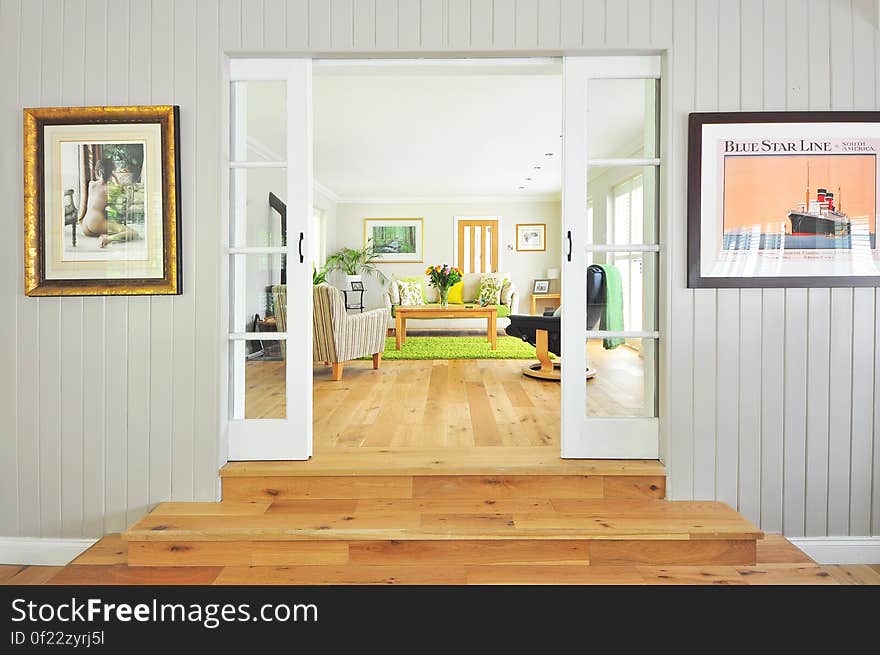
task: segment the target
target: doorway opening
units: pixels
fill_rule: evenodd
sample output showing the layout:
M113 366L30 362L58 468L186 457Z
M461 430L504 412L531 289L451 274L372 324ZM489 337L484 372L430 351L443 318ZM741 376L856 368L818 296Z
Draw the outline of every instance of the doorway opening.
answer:
M259 59L246 61L232 78L230 182L230 421L240 433L241 457L272 423L289 436L299 423L311 437L302 452L315 459L357 456L368 467L370 454L430 453L448 461L547 461L564 457L651 457L657 449L658 182L658 67L654 58L617 58L617 66L571 66L567 59L300 61L305 68L289 69L283 60L261 69ZM548 321L550 357L568 352L561 383L524 376L523 369L540 357L535 345L509 325L525 315ZM638 435L637 444L622 454L589 441L598 429L606 441ZM262 459L304 459L262 448ZM653 59L652 65L619 66L626 59ZM590 275L600 280L596 297L590 290ZM437 278L454 277L442 294Z

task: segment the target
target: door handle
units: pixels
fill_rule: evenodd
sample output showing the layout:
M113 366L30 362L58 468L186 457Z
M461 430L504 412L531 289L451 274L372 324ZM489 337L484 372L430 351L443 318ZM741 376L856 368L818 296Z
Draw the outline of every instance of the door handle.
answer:
M567 233L568 246L567 261L571 263L572 251L572 237L570 229Z
M302 246L304 238L304 233L300 232L298 244L299 258L300 263L304 263L304 255L302 250Z

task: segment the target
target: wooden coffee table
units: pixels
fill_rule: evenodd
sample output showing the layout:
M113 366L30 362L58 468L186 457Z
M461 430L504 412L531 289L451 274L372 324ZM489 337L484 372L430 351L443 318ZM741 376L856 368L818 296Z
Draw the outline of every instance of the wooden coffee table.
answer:
M487 338L492 350L497 350L497 309L493 307L465 306L451 306L447 308L415 306L398 306L395 310L395 323L396 349L400 350L402 345L406 342L406 323L408 318L417 319L447 319L470 318L487 318Z

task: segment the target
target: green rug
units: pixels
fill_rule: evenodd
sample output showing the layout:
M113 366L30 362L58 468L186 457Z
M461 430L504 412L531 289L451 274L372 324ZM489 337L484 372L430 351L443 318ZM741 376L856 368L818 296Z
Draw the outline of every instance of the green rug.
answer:
M535 348L529 344L515 337L501 336L497 337L497 350L492 350L486 337L476 336L466 336L458 337L452 336L434 337L416 336L408 337L400 351L396 350L396 342L394 337L387 338L383 359L387 360L480 359L536 359Z

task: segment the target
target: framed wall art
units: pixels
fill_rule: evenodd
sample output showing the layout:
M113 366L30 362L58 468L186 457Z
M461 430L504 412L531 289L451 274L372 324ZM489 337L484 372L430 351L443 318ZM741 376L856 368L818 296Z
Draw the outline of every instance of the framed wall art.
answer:
M178 294L182 293L179 200L179 163L178 106L139 106L135 107L56 107L24 110L25 293L30 296L125 295Z
M537 252L546 250L546 224L516 224L516 251L532 251Z
M880 147L880 112L736 112L690 114L689 128L688 195L688 287L828 287L880 285L880 263L876 240L880 179L877 158Z
M364 218L364 240L365 246L371 245L373 251L381 262L412 263L424 262L423 249L424 243L423 218Z

